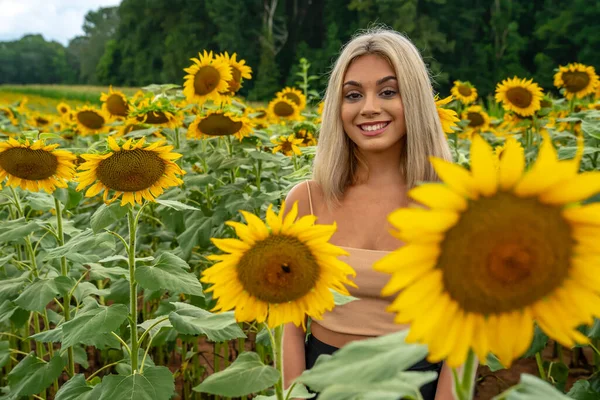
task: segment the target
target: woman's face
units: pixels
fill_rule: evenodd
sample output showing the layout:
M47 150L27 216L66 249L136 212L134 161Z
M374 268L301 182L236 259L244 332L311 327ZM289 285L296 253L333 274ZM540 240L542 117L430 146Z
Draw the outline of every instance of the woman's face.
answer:
M406 132L403 103L399 91L395 71L385 58L372 54L361 56L353 61L347 69L343 82L341 116L345 132L360 150L377 152L384 151L398 144Z

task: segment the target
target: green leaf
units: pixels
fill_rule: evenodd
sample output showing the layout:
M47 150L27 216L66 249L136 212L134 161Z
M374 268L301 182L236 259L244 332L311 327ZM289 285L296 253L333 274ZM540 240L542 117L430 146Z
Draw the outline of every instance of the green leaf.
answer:
M74 287L76 283L75 279L67 276L57 276L54 280L55 286L58 291L60 295L64 296Z
M139 266L135 272L135 279L143 288L151 290L165 289L175 293L186 293L204 297L201 283L196 275L185 271L189 269L189 265L182 259L172 254L166 252L161 254L153 265L149 266Z
M569 373L569 367L565 364L561 362L552 362L544 361L543 365L545 370L548 371L548 378L553 382L555 387L562 392L565 388L566 383Z
M48 343L58 343L63 340L62 325L52 329L48 330L29 336L33 339L39 342Z
M589 328L589 330L587 334L588 337L594 339L600 339L600 319L596 318L595 318L593 326Z
M592 122L588 120L583 120L581 124L581 128L582 130L585 134L597 139L600 139L600 122L596 121Z
M63 335L63 346L68 347L80 343L92 345L92 339L102 334L110 333L118 328L127 317L128 313L127 305L118 304L107 307L101 306L78 313L76 317L62 325Z
M406 330L370 339L353 342L343 347L331 356L327 355L321 355L313 368L304 372L296 381L305 384L313 390L321 392L327 387L336 384L357 385L388 381L423 359L427 354L427 347L423 345L408 344L404 341L409 331Z
M42 313L46 306L59 292L53 279L40 279L27 286L15 301L18 306L26 310Z
M532 357L538 352L542 351L546 346L549 339L547 335L535 324L534 336L531 344L529 349L523 356L523 358Z
M537 377L527 374L521 374L521 378L520 383L510 388L493 399L494 400L564 400L570 399L547 382L544 381Z
M179 211L190 210L200 210L197 208L178 201L170 200L164 200L156 199L157 203L162 205Z
M75 253L96 253L103 248L111 250L115 250L115 238L109 233L94 234L90 228L84 231L71 238L65 245L57 247L49 251L43 260L47 261L64 256L70 257ZM94 262L88 259L87 262Z
M246 336L237 323L233 312L226 312L215 314L210 312L186 303L175 302L176 311L169 313L169 319L174 329L183 334L194 335L206 335L209 340L217 342L221 342L238 338L245 338Z
M11 301L7 300L0 303L0 325L5 323L9 321L11 316L12 316L18 307Z
M152 337L159 333L162 328L172 328L172 325L168 319L161 322L160 322L152 328L149 334L151 338ZM164 318L164 316L161 316L156 318L145 321L137 326L141 327L145 332L147 330L158 321Z
M8 341L0 341L0 368L4 367L10 359L11 351L10 346L10 342Z
M126 376L120 375L108 375L103 378L103 387L102 394L99 400L166 400L170 399L175 389L173 376L167 367L146 367L142 374L138 373Z
M77 374L67 381L59 390L56 395L55 400L94 400L90 395L94 387L87 384L85 378L83 374Z
M84 192L77 191L73 185L71 185L67 188L59 188L54 192L54 196L64 205L65 209L69 210L75 207L80 203L84 196Z
M22 276L8 279L0 279L0 301L7 299L11 299L15 297L20 291L27 281L26 277L28 273L24 273Z
M505 369L505 368L494 354L490 353L489 353L486 361L490 371L495 372L500 370Z
M89 263L90 271L90 279L96 280L103 279L118 280L122 277L128 274L128 270L120 267L115 267L107 268L100 264L96 263Z
M347 296L340 293L332 289L328 289L333 293L335 306L340 306L349 303L353 301L359 300L360 299L352 296Z
M194 222L186 228L186 230L177 237L177 241L183 253L183 258L186 260L190 258L192 250L195 246L199 245L202 247L207 247L210 242L210 238L212 226L212 218L203 216L202 213L195 213L188 219Z
M122 207L118 201L109 205L103 204L97 209L91 217L90 221L91 227L94 233L101 232L103 229L120 220L127 214L127 207Z
M290 388L284 391L284 399L288 398L293 399L306 399L315 397L317 395L314 393L310 393L305 386L300 384L296 384L292 389L291 394L289 394ZM253 399L257 400L277 400L277 395L276 394L269 396L259 395Z
M51 385L53 381L61 375L64 364L62 359L59 355L55 355L49 362L44 362L31 354L20 361L18 365L9 373L7 378L11 395L26 396L37 394Z
M194 391L229 397L238 397L243 396L261 391L270 387L279 381L280 375L278 371L273 367L262 363L258 354L251 352L245 352L240 354L234 362L226 369L208 376L201 384L193 388Z
M577 380L574 384L570 391L567 394L570 398L578 400L596 400L600 399L600 393L596 392L592 387L589 381L585 380Z
M27 200L30 206L33 210L40 211L48 211L54 208L55 206L53 197L49 194L42 192L29 192L27 196Z
M4 243L18 240L22 239L31 233L39 229L40 225L36 221L27 222L24 218L20 218L15 220L9 221L3 221L0 230L0 243Z

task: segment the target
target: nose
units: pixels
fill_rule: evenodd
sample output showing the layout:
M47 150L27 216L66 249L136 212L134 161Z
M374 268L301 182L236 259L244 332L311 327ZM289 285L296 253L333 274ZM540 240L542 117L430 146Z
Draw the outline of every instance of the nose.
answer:
M364 98L365 99L363 105L361 112L361 115L365 117L370 117L375 115L379 115L381 113L380 106L377 97L378 96L366 94Z

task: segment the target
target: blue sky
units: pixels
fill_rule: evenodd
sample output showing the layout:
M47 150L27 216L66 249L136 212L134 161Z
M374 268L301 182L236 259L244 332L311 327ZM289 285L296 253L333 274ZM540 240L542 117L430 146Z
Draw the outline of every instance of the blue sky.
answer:
M99 8L118 5L122 0L0 0L0 41L16 40L29 33L41 33L46 40L55 40L66 46L69 40L78 35L83 34L82 27L85 14L90 10L95 10Z

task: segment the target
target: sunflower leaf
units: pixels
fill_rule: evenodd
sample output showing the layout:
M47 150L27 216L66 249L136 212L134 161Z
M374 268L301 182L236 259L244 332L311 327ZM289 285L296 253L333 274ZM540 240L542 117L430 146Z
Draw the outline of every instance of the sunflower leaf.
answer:
M221 342L238 338L245 338L246 336L237 323L234 316L233 312L226 312L215 314L210 312L186 303L175 302L171 304L176 306L176 311L169 313L169 319L174 329L183 334L194 335L206 335L209 340L216 342Z
M107 307L96 305L85 311L80 311L75 318L67 322L62 325L63 337L62 346L67 347L80 343L93 345L95 339L104 334L108 334L117 329L126 318L128 314L128 309L126 305L118 304Z
M200 210L197 208L178 201L172 200L163 200L157 199L156 201L157 203L170 208L174 209L178 211L191 210Z
M135 272L135 279L143 288L151 290L165 289L175 293L185 293L200 296L204 296L202 286L195 274L188 272L189 266L184 260L170 253L162 253L153 265L138 267Z
M490 353L489 353L487 357L486 363L490 370L490 371L495 372L500 370L505 369L505 368L494 354Z
M33 355L29 355L20 361L18 365L8 374L7 378L11 395L18 397L23 396L28 396L37 394L51 385L53 381L61 375L64 364L62 358L58 355L54 356L48 363L39 359Z
M7 299L14 298L25 284L27 281L26 277L27 273L21 275L23 276L7 279L0 279L0 301Z
M118 221L125 217L127 213L127 207L123 207L118 203L114 203L110 205L103 204L97 209L91 217L90 222L91 227L94 233L100 232L105 228Z
M25 237L31 233L39 229L40 225L36 221L27 222L24 218L20 218L15 220L9 221L3 221L0 230L0 243L4 243L19 240Z
M600 393L595 390L588 380L581 379L581 380L576 381L570 390L567 394L570 398L578 400L596 400L600 397Z
M60 389L56 394L55 400L90 400L98 397L92 397L92 391L96 388L93 386L89 386L86 382L85 378L83 374L77 374L67 381ZM99 394L100 389L97 389L97 394Z
M523 358L532 357L538 352L542 351L546 346L549 338L536 324L533 339L529 349L523 356Z
M46 307L46 306L59 292L53 279L40 279L27 286L15 301L18 306L29 311L36 311L42 313Z
M213 374L209 376L199 385L193 388L194 391L229 397L238 397L261 391L272 386L279 380L280 376L279 372L273 367L262 363L258 354L251 352L245 352L240 354L232 364L224 370Z
M557 390L549 383L529 374L521 374L521 378L520 383L508 389L499 395L493 398L493 400L537 400L541 399L548 400L566 400L570 398Z
M361 299L351 296L347 296L340 293L332 289L328 289L333 293L335 306L340 306L351 302L356 300L360 300Z
M10 359L11 351L10 346L10 342L6 341L0 341L0 368L3 368Z
M374 383L387 381L397 376L401 372L406 370L427 356L427 347L423 345L409 344L405 342L408 331L406 330L371 339L353 342L343 347L331 356L321 356L313 368L304 372L296 381L304 384L320 393L328 387L336 384L359 385L368 385Z
M129 400L133 399L140 400L166 400L170 399L175 389L173 376L167 367L145 367L142 374L138 373L127 375L109 375L104 377L102 382L103 388L99 400Z
M291 394L288 395L290 388L284 391L284 399L290 398L297 399L307 399L312 398L317 395L313 393L310 393L304 385L300 384L296 384L292 389ZM266 396L260 395L254 398L256 400L277 400L277 396L276 395Z

